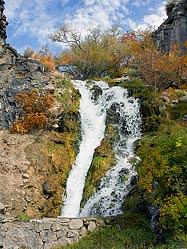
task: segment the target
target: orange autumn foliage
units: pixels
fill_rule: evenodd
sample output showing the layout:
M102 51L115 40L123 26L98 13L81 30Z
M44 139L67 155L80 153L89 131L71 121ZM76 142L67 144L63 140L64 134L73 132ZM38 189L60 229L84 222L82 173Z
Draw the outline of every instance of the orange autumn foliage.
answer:
M49 72L53 72L57 70L56 69L53 56L49 50L46 46L42 46L41 50L37 52L32 51L31 49L30 54L30 55L33 59L38 60L44 65L45 71Z
M36 90L31 90L28 94L26 93L20 93L22 94L16 96L16 101L19 107L23 110L23 114L21 116L18 120L13 122L12 126L9 127L10 132L13 133L17 132L18 133L25 134L30 132L31 130L36 129L48 128L49 126L50 111L49 110L52 106L54 103L54 99L52 95L48 93L44 95L40 95L38 91Z
M63 66L67 66L65 65L69 64L73 62L73 58L71 53L70 52L66 52L62 54L61 61L61 65Z
M130 34L123 37L122 41L127 50L130 57L129 66L136 69L139 73L139 74L143 79L146 84L153 86L156 90L174 85L181 86L179 85L187 81L187 77L186 73L187 69L187 54L180 55L180 49L178 45L173 45L169 53L158 50L153 40L152 33L148 31L138 32L135 40L134 33L131 36Z
M50 54L42 55L39 53L37 53L33 55L33 58L40 61L44 66L46 71L48 72L52 72L56 71L55 65L52 57Z

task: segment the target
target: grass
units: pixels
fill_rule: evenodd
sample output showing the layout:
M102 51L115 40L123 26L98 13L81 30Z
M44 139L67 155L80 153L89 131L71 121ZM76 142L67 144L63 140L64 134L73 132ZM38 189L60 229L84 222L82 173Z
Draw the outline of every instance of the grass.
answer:
M112 226L105 227L93 232L81 240L77 244L69 245L65 247L61 247L61 249L65 248L72 249L103 249L107 248L116 249L122 249L126 248L131 249L140 249L147 248L153 245L156 241L156 237L154 233L148 223L147 219L143 216L138 214L132 213L127 213L116 222L119 223Z
M28 215L24 214L21 214L17 217L18 221L29 221L31 219Z
M128 213L130 214L125 214L122 220L121 224L110 226L96 230L86 236L77 243L58 248L59 249L109 249L107 248L114 249L183 249L187 248L187 234L182 234L176 238L170 239L166 238L165 242L158 241L147 220L144 216L138 214Z

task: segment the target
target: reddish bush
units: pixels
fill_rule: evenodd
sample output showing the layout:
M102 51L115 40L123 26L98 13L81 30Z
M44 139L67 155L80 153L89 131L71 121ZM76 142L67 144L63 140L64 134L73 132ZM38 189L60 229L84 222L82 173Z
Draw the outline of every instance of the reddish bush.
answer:
M40 93L36 90L31 90L28 94L26 93L20 93L22 94L16 96L16 101L19 107L24 111L20 118L16 121L13 122L12 126L9 127L10 132L14 133L15 132L23 134L29 133L31 130L36 129L48 128L49 127L50 109L54 103L54 98L51 94L47 93L43 96L39 94Z

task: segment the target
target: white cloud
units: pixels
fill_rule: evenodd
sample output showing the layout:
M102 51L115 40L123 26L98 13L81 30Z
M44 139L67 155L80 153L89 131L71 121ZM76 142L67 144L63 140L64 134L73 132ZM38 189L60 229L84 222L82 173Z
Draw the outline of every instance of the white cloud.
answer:
M154 14L151 14L144 17L144 21L145 23L149 23L150 22L152 26L156 27L156 28L163 23L163 21L167 19L167 17L165 9L165 1L157 10Z
M144 1L140 0L135 0L131 2L132 5L138 8L138 7L142 7L147 5L152 1L150 0L142 0Z
M150 9L151 13L144 16L142 21L140 23L136 23L132 21L134 20L129 20L129 24L131 27L131 29L146 29L148 28L155 29L159 27L167 17L165 10L165 2L163 2L162 5L158 6L158 8L154 9Z
M21 6L24 1L25 0L13 0L11 1L5 1L5 14L10 18L8 19L13 19L17 16L19 12L17 12L18 8Z
M136 29L142 27L146 28L152 26L157 27L166 17L163 5L154 9L147 9L151 6L150 3L155 4L155 0L133 0L135 1L127 0L84 0L75 2L71 0L17 0L5 0L5 13L13 31L11 34L12 39L25 36L35 38L41 44L50 43L48 36L52 31L60 26L64 23L68 23L80 31L85 35L86 30L97 27L99 25L105 29L117 24L122 26L122 29ZM141 20L138 21L135 14L141 12ZM148 11L145 15L144 9ZM158 0L162 3L164 1Z
M81 8L77 9L73 16L70 17L66 19L66 22L70 23L72 26L80 30L85 29L85 27L93 28L99 25L103 27L105 29L110 27L116 24L120 24L121 21L124 17L124 15L128 15L129 11L129 10L126 5L128 2L128 0L85 0L85 3Z
M34 0L30 1L18 0L12 0L8 1L4 0L6 1L5 6L5 13L9 22L13 27L14 25L14 32L11 37L17 37L24 34L28 33L30 36L37 37L37 39L43 43L43 42L51 31L55 29L54 28L57 22L57 17L53 15L52 16L48 10L53 4L53 0Z
M95 2L95 0L85 0L85 6L90 6L94 4Z

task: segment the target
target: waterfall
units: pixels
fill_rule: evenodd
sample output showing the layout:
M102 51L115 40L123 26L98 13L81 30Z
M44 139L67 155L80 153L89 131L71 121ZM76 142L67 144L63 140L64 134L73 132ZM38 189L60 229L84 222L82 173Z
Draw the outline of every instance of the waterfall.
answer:
M132 97L128 97L128 93L126 89L117 86L109 87L107 83L101 81L97 82L88 83L85 81L73 81L75 88L79 90L81 97L79 111L80 109L81 123L81 141L78 155L67 179L66 194L64 205L62 208L61 216L66 217L91 216L104 216L120 214L124 196L128 193L132 176L136 174L133 169L129 159L135 158L133 145L135 140L139 138L141 134L140 130L141 122L138 101ZM80 210L80 205L86 177L88 171L92 161L94 153L94 149L98 147L101 141L105 136L105 129L107 121L107 111L112 107L118 117L117 126L119 138L116 141L114 147L116 161L116 165L108 171L106 175L102 180L98 189L89 199L82 210ZM94 89L100 89L96 97L94 95Z

